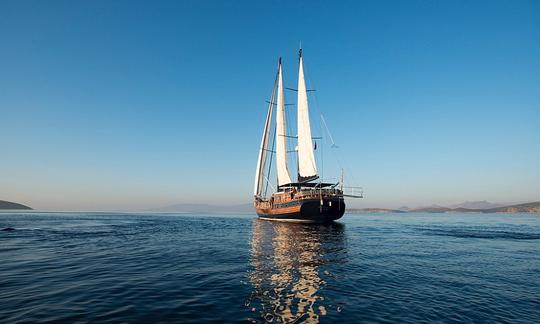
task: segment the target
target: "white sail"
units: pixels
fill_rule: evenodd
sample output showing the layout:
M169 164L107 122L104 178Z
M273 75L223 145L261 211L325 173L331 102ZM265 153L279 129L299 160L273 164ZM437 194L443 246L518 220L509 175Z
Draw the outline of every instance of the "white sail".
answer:
M287 139L285 114L284 103L283 83L282 76L282 68L280 63L278 74L277 108L276 119L276 166L277 170L278 186L292 183L287 165Z
M298 111L297 125L298 137L298 181L301 182L318 178L316 164L314 155L312 137L311 133L309 113L307 93L304 77L302 54L300 49L299 64L298 95L297 107Z
M268 150L270 127L272 119L273 109L276 91L276 81L274 85L271 98L268 109L264 128L258 157L254 187L254 197L260 197L261 195L264 181L264 171L266 163L266 157Z

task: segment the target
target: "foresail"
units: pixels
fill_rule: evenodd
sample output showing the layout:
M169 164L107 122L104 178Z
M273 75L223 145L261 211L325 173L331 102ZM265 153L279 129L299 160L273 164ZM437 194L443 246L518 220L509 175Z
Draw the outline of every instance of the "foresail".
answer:
M273 109L276 92L276 86L277 78L274 83L272 94L268 109L264 128L258 157L254 187L254 197L261 197L264 180L264 173L265 169L267 152L269 151L268 147L269 141L270 127L272 119Z
M276 166L277 170L278 186L281 186L292 182L290 176L287 164L287 141L286 124L284 104L284 96L282 74L281 59L278 74L277 108L276 121Z
M299 64L298 95L298 100L297 104L298 114L297 122L298 134L298 181L302 182L318 178L316 164L314 155L313 146L310 123L307 93L304 77L302 54L300 49Z

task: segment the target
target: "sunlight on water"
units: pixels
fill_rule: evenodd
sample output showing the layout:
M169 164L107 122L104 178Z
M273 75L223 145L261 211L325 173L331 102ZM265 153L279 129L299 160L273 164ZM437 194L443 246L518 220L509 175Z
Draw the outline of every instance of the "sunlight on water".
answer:
M267 321L274 321L280 323L287 323L301 321L313 323L319 321L321 317L327 315L327 307L331 307L322 290L326 283L321 277L321 265L331 262L338 262L339 260L329 260L325 257L329 250L338 253L345 249L344 224L318 225L292 224L254 220L251 244L251 263L252 269L249 274L250 281L253 286L253 291L247 304L259 309L262 317Z

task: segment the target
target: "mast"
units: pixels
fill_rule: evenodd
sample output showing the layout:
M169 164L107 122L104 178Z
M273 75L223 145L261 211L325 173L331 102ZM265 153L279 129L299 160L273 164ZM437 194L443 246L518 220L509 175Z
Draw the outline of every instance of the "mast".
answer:
M299 51L299 68L298 91L298 100L297 104L298 114L297 123L298 139L298 182L305 182L317 179L318 177L317 168L314 155L309 115L307 92L304 77L302 53L302 48Z
M281 58L279 59L278 78L277 105L276 122L276 163L278 183L277 187L292 183L287 164L287 142L286 125L284 105L284 97L283 84L282 71Z
M266 155L269 150L268 148L270 128L276 91L277 80L278 76L276 74L276 77L273 88L270 102L269 103L267 114L260 147L257 164L256 171L254 187L254 194L255 198L260 197L262 191L264 176L264 172L266 161ZM279 61L278 68L279 68L281 64Z

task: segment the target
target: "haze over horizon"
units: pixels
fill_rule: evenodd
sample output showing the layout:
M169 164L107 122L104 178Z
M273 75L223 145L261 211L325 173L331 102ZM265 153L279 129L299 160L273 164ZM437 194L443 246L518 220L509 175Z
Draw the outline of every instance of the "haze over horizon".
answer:
M144 210L180 203L239 204L250 202L260 138L278 57L283 56L285 85L295 88L297 80L297 52L300 41L304 50L307 80L316 91L310 99L314 135L321 135L318 116L322 112L339 149L320 144L325 153L323 176L339 177L340 164L345 167L346 182L364 187L365 199L347 202L353 207L385 207L446 205L485 200L499 204L540 201L540 3L536 1L360 2L270 2L266 3L195 1L149 3L121 1L64 2L4 1L0 3L0 137L3 146L0 161L0 199L22 203L41 210ZM293 93L288 92L286 102L297 102Z

